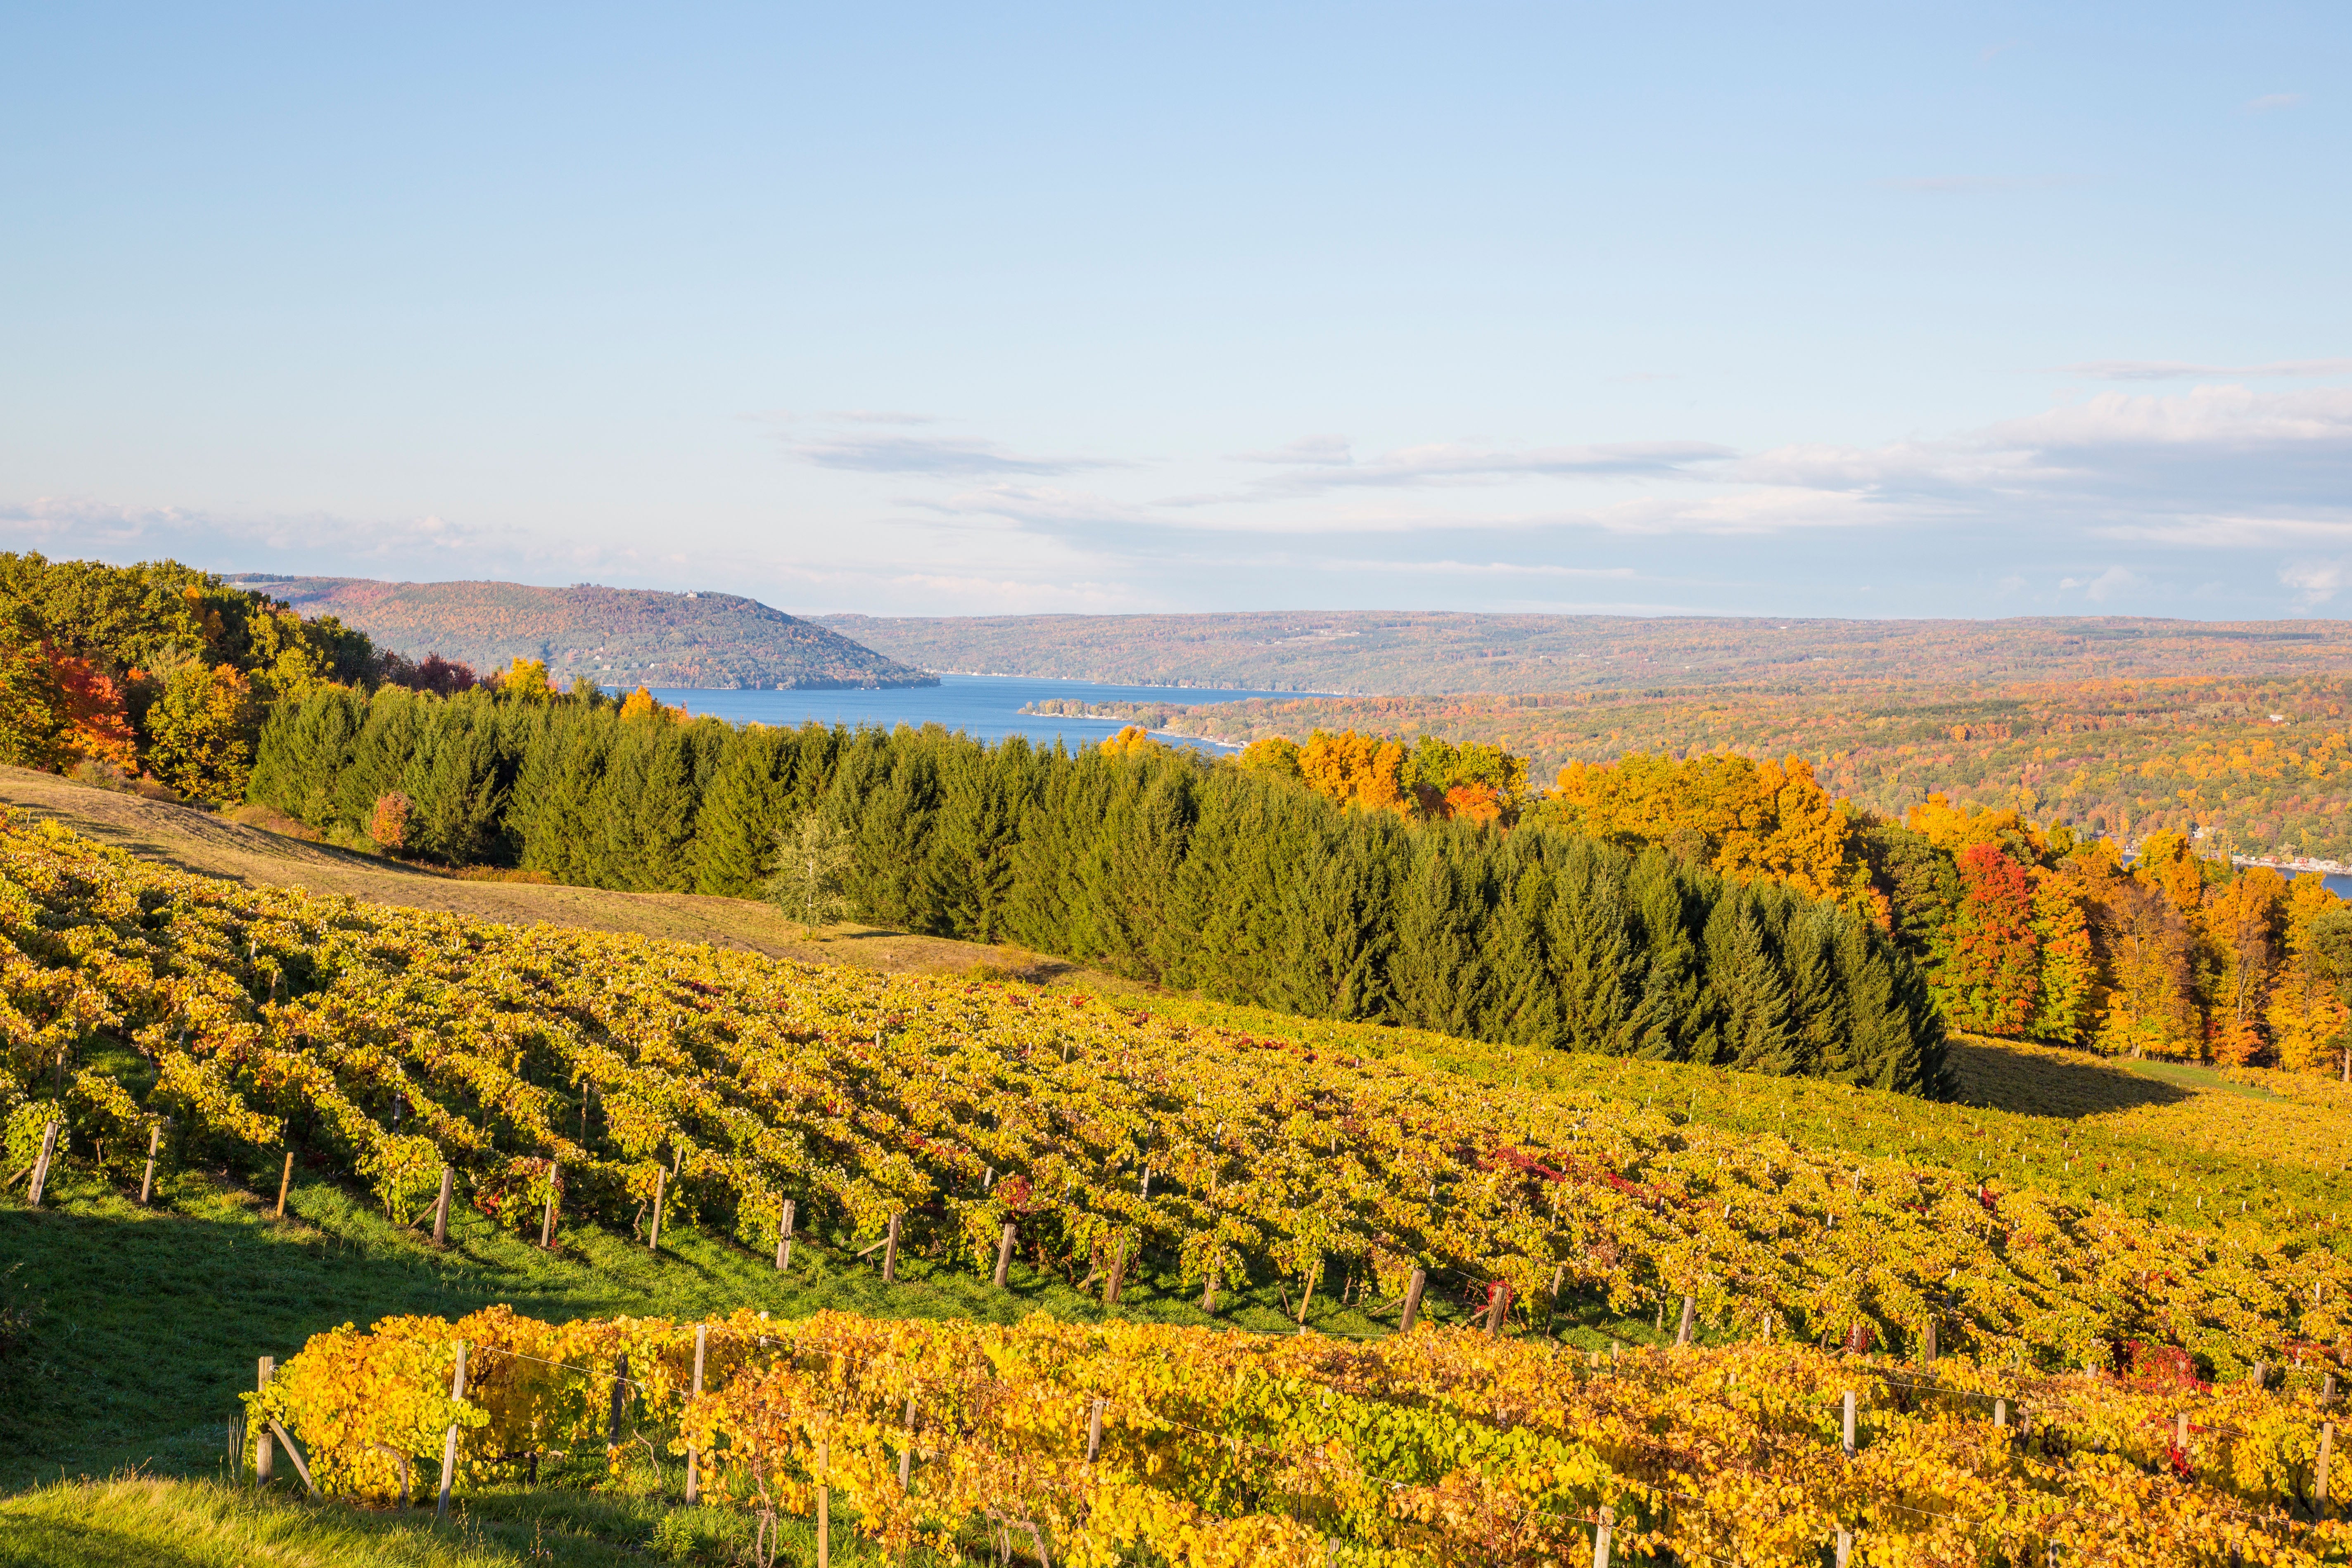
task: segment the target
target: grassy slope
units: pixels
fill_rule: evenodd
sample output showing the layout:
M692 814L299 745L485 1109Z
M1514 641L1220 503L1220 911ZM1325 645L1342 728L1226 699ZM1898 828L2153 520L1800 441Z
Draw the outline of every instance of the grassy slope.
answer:
M76 784L52 775L0 765L0 801L36 819L54 818L99 842L191 872L258 885L299 885L317 891L515 924L543 922L746 950L813 963L847 964L894 973L956 973L984 963L1041 977L1072 972L1074 965L1019 951L854 925L828 928L814 939L768 906L749 900L688 894L630 892L556 885L466 879L294 837L197 809Z
M247 1568L260 1563L292 1568L518 1568L520 1564L552 1563L596 1568L679 1560L736 1562L748 1531L745 1518L711 1509L673 1509L658 1498L551 1489L489 1489L454 1499L451 1521L437 1528L423 1510L378 1511L184 1479L121 1476L102 1480L55 1482L0 1501L0 1568ZM783 1563L814 1562L814 1531L805 1520L780 1519ZM845 1564L882 1563L886 1554L848 1530L835 1531L832 1560Z

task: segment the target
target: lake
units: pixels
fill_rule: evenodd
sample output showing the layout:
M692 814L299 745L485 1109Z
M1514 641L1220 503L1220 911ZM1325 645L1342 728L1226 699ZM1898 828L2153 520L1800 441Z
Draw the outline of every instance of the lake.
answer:
M1070 680L947 674L939 686L872 689L725 690L695 689L656 689L653 694L664 702L731 721L794 728L811 721L831 725L920 726L931 722L991 742L1017 733L1049 747L1058 738L1074 749L1115 734L1122 726L1118 721L1023 714L1018 710L1028 703L1054 700L1097 703L1118 701L1208 703L1265 697L1297 698L1304 693L1153 686L1122 686ZM1180 742L1219 753L1232 749L1213 742L1189 739Z

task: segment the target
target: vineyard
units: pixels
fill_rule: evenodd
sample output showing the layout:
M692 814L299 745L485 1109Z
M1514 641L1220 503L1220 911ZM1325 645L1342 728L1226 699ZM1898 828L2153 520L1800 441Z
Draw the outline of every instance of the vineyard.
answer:
M499 1309L456 1322L412 1317L320 1335L247 1404L253 1423L303 1435L315 1486L383 1503L429 1496L436 1460L458 1487L677 1462L687 1490L754 1513L764 1546L781 1517L841 1517L899 1556L919 1543L943 1554L982 1542L1077 1568L1141 1560L1211 1565L1654 1561L1763 1564L2022 1563L2305 1564L2346 1560L2352 1527L2322 1518L2335 1466L2325 1391L2306 1373L2276 1386L2200 1387L2168 1366L2138 1380L2036 1375L1949 1358L1906 1365L1782 1344L1568 1356L1543 1344L1426 1327L1362 1346L1316 1335L1273 1338L1166 1326L886 1322L834 1313L787 1324L747 1312L704 1326L631 1318L550 1326Z
M68 1143L133 1185L155 1117L169 1114L177 1159L208 1151L260 1168L283 1152L349 1175L399 1225L423 1222L447 1168L462 1202L525 1236L590 1221L656 1243L661 1224L696 1226L763 1255L795 1237L844 1254L886 1247L882 1266L987 1275L1005 1253L1114 1307L1127 1291L1191 1296L1205 1312L1254 1290L1303 1324L1331 1305L1396 1301L1418 1269L1442 1300L1516 1331L1553 1330L1591 1317L1653 1319L1691 1297L1700 1335L1911 1352L1933 1323L1946 1350L2044 1371L2126 1363L2131 1343L2178 1348L2204 1373L2236 1379L2256 1364L2339 1367L2352 1276L2324 1218L2283 1232L2195 1230L2060 1197L2023 1181L1703 1126L1671 1104L1639 1109L1592 1091L1473 1084L1402 1057L1381 1059L1022 988L824 972L750 955L551 929L521 930L181 876L47 827L2 832L13 1171L61 1108ZM121 1040L151 1064L142 1100L121 1075L76 1059L89 1039ZM1855 1100L1879 1115L1900 1096Z

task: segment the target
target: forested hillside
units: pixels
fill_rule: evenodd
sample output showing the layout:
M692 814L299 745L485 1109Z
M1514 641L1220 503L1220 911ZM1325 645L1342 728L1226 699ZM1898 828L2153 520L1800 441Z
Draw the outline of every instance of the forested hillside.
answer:
M1803 755L1827 788L1868 810L1896 817L1934 794L1990 807L2008 807L2128 844L2158 832L2190 833L2234 854L2352 861L2352 685L2339 673L2257 679L2205 676L2031 682L1981 688L1939 683L1895 688L1837 679L1801 691L1745 688L1639 694L1596 691L1517 695L1263 700L1188 706L1181 703L1042 704L1236 744L1275 735L1303 742L1314 730L1350 730L1492 745L1528 759L1533 778L1549 782L1568 763L1606 763L1630 752L1737 752L1761 760Z
M1340 612L917 618L829 616L825 624L893 658L933 670L1010 674L1122 683L1340 693L1424 694L1616 691L1742 685L1793 690L1853 680L1947 684L2186 675L2321 675L2352 662L2352 625L2338 621L2211 623L2116 617L2025 618L1993 621L1901 621Z
M558 685L586 678L601 685L734 689L898 687L935 683L935 678L887 658L826 627L735 595L706 592L665 593L577 584L559 588L492 582L404 583L255 574L237 579L310 613L332 615L386 647L418 659L433 652L484 670L503 668L520 659L543 663Z
M271 700L300 697L322 684L432 680L442 672L387 654L331 616L306 618L278 599L168 561L123 569L81 561L51 562L37 553L0 553L0 762L127 788L142 778L154 787L216 804L242 799L260 721Z
M1325 797L1291 779L1128 738L1070 756L1013 740L991 747L940 731L791 731L684 721L652 704L471 693L454 697L324 689L273 716L252 784L254 797L313 825L448 862L511 864L574 884L745 894L833 864L852 909L899 929L1023 944L1136 978L1310 1016L1386 1019L1477 1037L1729 1064L1936 1093L1942 1085L1942 1035L1915 963L1868 913L1774 881L1727 877L1664 850L1614 848L1554 825L1426 820Z

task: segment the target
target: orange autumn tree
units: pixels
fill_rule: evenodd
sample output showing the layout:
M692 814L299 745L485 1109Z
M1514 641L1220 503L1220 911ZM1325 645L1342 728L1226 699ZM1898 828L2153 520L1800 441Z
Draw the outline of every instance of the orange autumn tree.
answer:
M131 773L138 773L137 740L127 713L121 689L90 660L59 654L53 658L56 682L62 700L67 729L60 747L71 762L94 762Z

